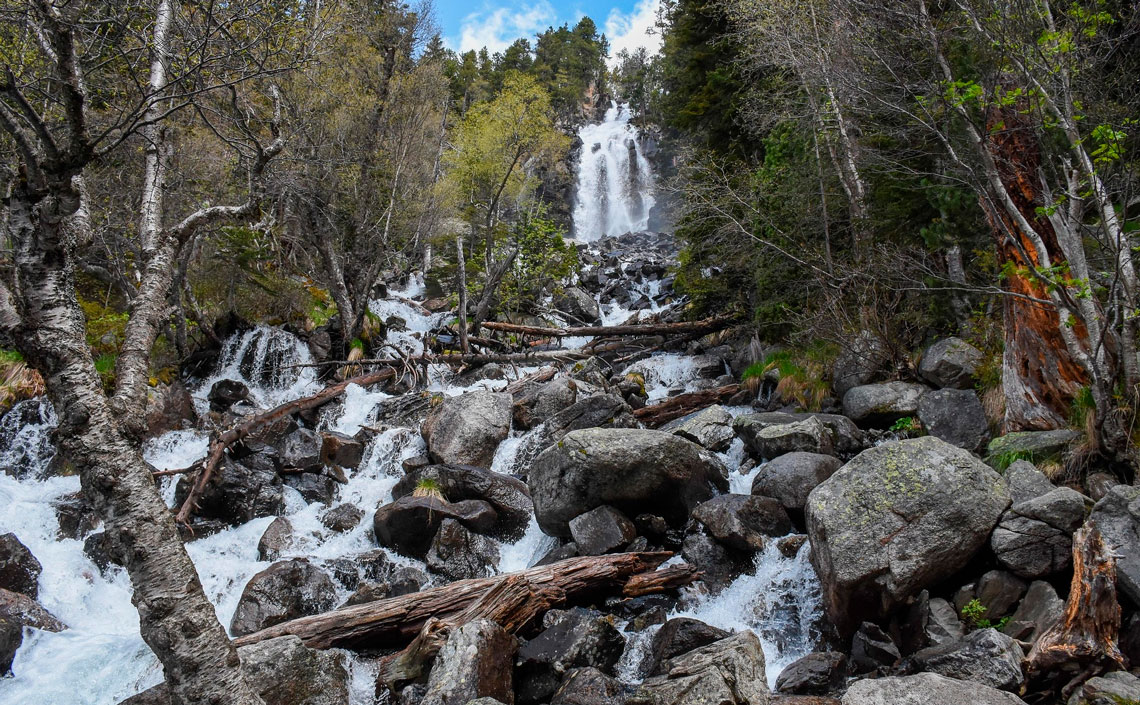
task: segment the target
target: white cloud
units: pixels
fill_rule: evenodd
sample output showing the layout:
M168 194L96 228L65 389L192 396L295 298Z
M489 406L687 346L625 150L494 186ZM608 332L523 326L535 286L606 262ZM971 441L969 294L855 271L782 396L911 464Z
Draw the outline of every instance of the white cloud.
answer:
M557 17L557 13L551 4L545 0L541 0L534 4L518 8L502 7L473 12L465 17L461 26L458 51L462 53L471 50L478 50L486 46L492 54L503 50L516 39L522 37L530 37L553 23Z
M632 52L639 47L644 47L652 54L657 52L661 45L661 37L655 26L659 0L640 0L630 13L624 13L616 7L611 10L605 22L604 31L610 43L611 65L620 50L625 49Z

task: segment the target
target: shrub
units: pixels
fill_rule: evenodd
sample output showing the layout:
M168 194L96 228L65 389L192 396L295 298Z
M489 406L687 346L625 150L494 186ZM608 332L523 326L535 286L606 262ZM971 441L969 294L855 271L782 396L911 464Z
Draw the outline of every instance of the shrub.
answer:
M743 373L741 378L746 387L754 392L758 392L764 378L774 370L779 376L775 391L785 400L793 401L806 411L818 411L831 391L830 383L826 378L826 361L830 354L829 348L817 347L801 351L780 351L768 354L761 360L749 366Z

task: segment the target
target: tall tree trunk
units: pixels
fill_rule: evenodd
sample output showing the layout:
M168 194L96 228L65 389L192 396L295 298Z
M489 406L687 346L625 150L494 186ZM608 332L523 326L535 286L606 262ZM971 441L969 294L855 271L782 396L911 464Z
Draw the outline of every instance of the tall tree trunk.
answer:
M462 236L458 236L456 240L458 271L459 304L458 309L458 322L461 351L465 354L469 352L467 321L467 288L465 254Z
M66 224L79 206L79 196L73 189L56 187L44 194L19 183L10 196L9 230L15 246L16 280L13 310L0 317L4 321L20 320L14 336L21 351L42 374L61 423L58 433L61 452L80 470L84 493L100 512L112 550L121 558L130 576L143 639L162 662L174 704L227 703L256 705L262 702L244 680L236 652L216 616L176 530L172 516L160 498L148 468L134 442L120 429L119 421L102 390L85 337L85 320L74 291L74 232Z

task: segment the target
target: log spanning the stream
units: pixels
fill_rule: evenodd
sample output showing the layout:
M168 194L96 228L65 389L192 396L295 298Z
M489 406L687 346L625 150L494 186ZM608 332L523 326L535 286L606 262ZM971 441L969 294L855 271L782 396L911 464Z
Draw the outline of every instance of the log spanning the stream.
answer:
M741 388L739 384L732 384L717 388L678 395L656 404L650 405L634 410L634 417L650 428L659 428L669 422L718 403L725 403L739 392Z
M291 620L233 640L238 647L290 634L300 637L308 647L321 649L337 647L376 649L401 648L419 636L429 617L456 624L448 618L462 613L506 580L510 580L511 594L516 596L522 584L535 599L516 599L518 614L494 610L494 619L509 629L517 629L539 612L593 596L609 594L637 595L677 588L692 582L699 574L690 570L668 570L660 577L645 576L673 555L669 552L640 552L574 558L505 575L464 580L418 592L338 609L330 612Z
M481 326L490 330L544 337L595 337L673 335L677 334L708 333L723 329L732 324L734 316L718 316L701 320L671 323L657 323L610 326L594 326L558 328L550 328L498 322L483 322Z

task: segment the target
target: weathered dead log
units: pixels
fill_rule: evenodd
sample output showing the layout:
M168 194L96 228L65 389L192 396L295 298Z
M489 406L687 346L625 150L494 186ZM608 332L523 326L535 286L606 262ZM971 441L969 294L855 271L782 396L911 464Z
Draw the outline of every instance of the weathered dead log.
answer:
M363 359L352 361L332 361L294 365L290 367L326 367L352 364L360 366L414 364L445 364L456 367L465 366L473 367L492 363L519 364L542 362L568 362L580 360L589 357L591 353L582 350L573 349L569 350L551 350L511 353L461 353L427 354L399 360L387 359Z
M539 384L551 380L557 374L558 368L552 366L543 368L534 373L522 377L509 384L500 391L503 393L514 394L523 390L531 384Z
M404 683L416 680L424 674L453 630L477 619L487 619L497 623L508 633L513 633L532 622L553 605L565 601L565 593L556 586L550 585L536 587L522 574L512 574L505 577L468 607L453 616L443 619L429 618L413 641L400 652L385 659L381 666L378 682L383 682L393 693Z
M685 334L699 331L707 333L728 327L734 319L732 316L719 316L696 321L665 323L635 324L630 325L570 327L558 329L499 322L483 322L482 327L495 331L550 337L602 337L632 335L639 336Z
M1121 618L1121 610L1116 595L1116 557L1106 545L1102 535L1094 524L1088 523L1073 536L1073 575L1070 592L1062 619L1039 638L1026 658L1026 672L1031 680L1044 681L1066 679L1061 693L1066 700L1072 691L1087 679L1106 670L1124 670L1125 664L1117 642Z
M557 598L549 607L566 604L588 596L621 591L632 576L652 571L671 556L671 552L640 552L575 558L506 575L464 580L414 593L338 609L330 612L291 620L236 639L234 644L242 646L289 634L298 635L311 649L337 647L378 649L402 647L418 635L428 619L432 617L443 620L464 610L501 582L512 576L522 576L534 591Z
M627 597L636 597L663 592L668 590L675 589L691 584L702 577L703 573L690 564L683 563L648 573L644 573L632 576L623 587L623 595Z
M337 384L330 386L311 396L284 403L267 412L256 416L214 437L210 443L209 451L201 466L201 470L175 519L183 525L188 525L191 516L197 508L197 502L228 448L260 429L299 411L316 408L330 402L345 391L352 384L367 386L394 377L395 369L387 368L347 379Z
M643 407L634 411L634 416L645 425L650 428L658 428L669 422L705 408L714 404L727 402L740 391L740 385L732 384L713 389L683 394L668 399L660 403Z

